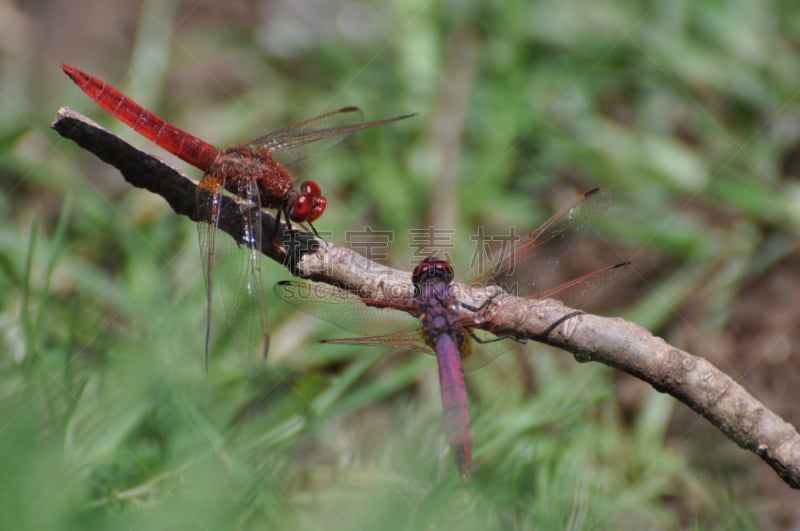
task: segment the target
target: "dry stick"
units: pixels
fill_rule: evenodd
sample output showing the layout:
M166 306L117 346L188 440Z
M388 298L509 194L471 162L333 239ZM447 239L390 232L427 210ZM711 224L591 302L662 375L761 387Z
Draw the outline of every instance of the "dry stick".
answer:
M698 412L737 444L761 457L791 487L800 489L800 436L794 427L769 410L732 379L706 360L673 347L639 326L618 318L605 318L573 310L554 300L535 300L515 297L493 287L469 290L458 285L459 298L474 307L487 298L492 298L482 311L487 318L485 327L497 334L536 340L571 352L578 362L597 361L631 374L649 383L658 391L668 393ZM279 235L292 243L285 254L265 237L263 253L287 266L299 276L355 290L363 296L375 300L410 300L413 294L409 273L376 264L348 249L299 233L288 239L285 226L281 225ZM52 126L57 132L120 170L126 180L134 186L147 189L165 198L175 212L201 222L196 203L196 183L156 158L140 151L76 112L62 108ZM220 220L220 229L232 235L241 234L241 220L231 216ZM274 218L265 214L264 234L271 234L274 229Z

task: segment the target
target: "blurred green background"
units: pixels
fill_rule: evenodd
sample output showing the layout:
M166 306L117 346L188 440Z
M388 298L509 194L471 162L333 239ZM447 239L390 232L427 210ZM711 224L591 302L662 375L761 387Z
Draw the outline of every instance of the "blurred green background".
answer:
M319 181L330 203L318 227L345 245L345 231L364 228L395 231L390 262L407 270L411 257L409 228L451 227L457 271L467 268L475 228L530 230L578 193L600 185L614 190L615 202L592 237L561 264L564 279L622 259L635 260L637 271L596 304L599 312L626 317L722 368L790 422L797 424L800 269L800 97L800 9L793 2L730 0L639 2L592 0L525 2L149 1L124 3L88 1L0 2L0 447L0 526L4 529L328 528L332 529L791 528L800 525L800 498L755 456L739 449L686 407L607 367L575 364L570 355L529 345L468 376L476 450L475 481L462 486L445 442L434 358L316 344L342 331L285 306L267 290L274 343L268 362L238 348L218 310L209 372L203 372L205 296L194 224L171 213L160 198L129 187L114 170L48 129L58 108L67 104L199 179L199 172L170 157L96 107L58 68L68 62L103 79L179 126L218 146L230 145L342 105L359 105L370 120L415 111L414 119L359 133L336 148L314 157L296 173ZM290 276L280 265L264 260L265 287Z

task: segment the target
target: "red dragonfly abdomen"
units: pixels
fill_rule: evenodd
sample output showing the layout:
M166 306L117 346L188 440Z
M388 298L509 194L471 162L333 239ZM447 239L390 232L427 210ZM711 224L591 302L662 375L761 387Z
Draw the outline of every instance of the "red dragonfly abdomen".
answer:
M465 480L470 480L472 446L471 421L466 388L461 360L461 354L456 340L449 334L441 334L436 338L435 346L438 362L440 385L445 421L445 426L451 449L461 476Z
M62 64L62 70L94 101L101 107L151 141L190 164L207 172L219 152L215 147L192 135L170 124L150 111L143 108L135 102L104 82L70 65Z

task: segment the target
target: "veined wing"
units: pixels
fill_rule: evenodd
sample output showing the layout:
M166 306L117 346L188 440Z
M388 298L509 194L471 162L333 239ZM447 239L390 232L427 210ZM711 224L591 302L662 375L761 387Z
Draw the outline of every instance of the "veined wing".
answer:
M623 262L599 269L571 280L552 288L530 296L530 298L541 299L554 298L573 308L580 309L601 291L611 286L621 278L629 274L631 262ZM472 328L473 335L477 337L479 341L471 341L469 349L462 353L464 369L473 370L489 364L496 358L511 349L515 342L510 338L500 338L484 330Z
M401 349L425 353L433 356L437 355L424 340L419 329L415 329L380 335L360 337L325 339L320 342L328 344L341 344L361 346L370 346ZM509 351L515 343L509 338L499 338L486 331L475 329L473 333L487 343L478 343L471 338L467 339L467 346L460 353L463 369L470 371L484 367L501 355Z
M359 337L324 339L321 343L332 344L341 344L361 346L370 346L401 349L414 351L436 356L436 352L426 343L419 329L418 322L415 328L382 335L378 335ZM509 338L500 338L484 330L474 329L473 334L478 337L481 342L476 341L471 337L467 339L466 346L460 353L464 370L472 371L481 368L489 364L498 357L511 349L515 342Z
M530 233L522 238L498 257L492 265L467 283L474 285L494 284L518 296L527 296L542 290L544 282L574 243L592 229L595 223L605 211L611 202L611 193L608 189L597 188L585 193Z
M374 306L353 294L326 284L310 282L287 282L276 283L275 290L280 298L299 309L328 321L351 332L363 334L367 337L325 339L324 343L390 347L434 354L420 334L418 319L404 312L416 310L410 306L395 305ZM623 262L594 271L553 288L534 295L535 298L557 298L571 306L579 308L601 290L612 284L629 271L629 262ZM466 316L461 322L463 328L471 330L473 337L468 338L466 346L461 353L463 367L468 370L474 370L491 363L494 359L510 350L515 343L512 338L504 338L474 327L476 323ZM386 331L385 335L374 335L376 331Z
M278 297L293 306L305 312L318 317L351 332L371 337L377 332L391 333L418 329L419 321L407 312L415 312L416 308L408 304L372 301L333 286L316 282L305 282L283 281L275 284L274 290Z
M567 305L576 308L580 308L589 303L591 299L601 291L611 286L621 278L630 274L632 262L625 261L604 267L566 282L560 285L533 295L530 298L541 299L555 298Z
M362 337L326 339L321 341L322 343L333 344L343 344L365 346L373 346L403 349L435 355L435 353L424 341L419 330L407 330L388 334Z
M284 281L275 284L275 292L284 301L307 313L321 318L351 332L363 334L364 337L324 339L324 343L390 347L416 351L434 355L434 351L426 344L420 332L420 321L406 312L417 310L410 305L372 304L351 293L323 283ZM471 370L481 367L489 363L496 357L509 349L513 343L504 340L494 341L496 337L490 333L474 328L473 333L487 343L476 343L470 338L463 354L465 367ZM472 323L468 317L463 320L465 328ZM387 332L377 336L375 332Z
M223 201L222 182L212 175L206 175L198 188L198 208L209 215L200 214L208 221L197 225L202 261L207 284L207 298L206 365L208 360L213 302L216 292L223 297L226 319L239 342L245 344L247 352L261 348L262 356L267 357L269 343L267 312L260 270L262 233L260 201L255 181L238 180L236 192L246 201ZM217 238L220 216L236 215L242 222L242 233L237 241L227 235ZM222 212L227 208L233 208L234 212Z
M242 146L257 150L266 150L278 162L282 164L293 164L298 162L315 152L334 146L356 131L385 124L415 116L413 113L375 121L363 122L363 113L359 108L350 106L323 114L243 143Z
M244 203L237 202L239 213L243 221L243 233L237 254L245 256L233 261L237 269L231 277L230 286L225 287L223 298L229 323L234 326L233 330L238 333L243 343L247 345L247 353L260 346L262 355L265 360L269 349L269 336L268 317L261 272L262 242L262 221L263 213L260 195L256 181L248 179L237 179L236 196L248 200Z
M200 182L197 189L197 200L198 217L206 222L196 224L202 265L207 291L207 306L205 344L205 365L208 370L211 337L211 326L213 314L214 286L214 272L217 253L219 249L216 242L216 234L221 212L223 192L223 184L207 173Z

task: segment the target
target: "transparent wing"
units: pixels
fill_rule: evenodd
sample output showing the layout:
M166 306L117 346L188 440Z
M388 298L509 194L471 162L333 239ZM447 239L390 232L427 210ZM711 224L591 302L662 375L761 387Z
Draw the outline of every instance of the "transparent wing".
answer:
M356 131L386 124L414 116L413 114L403 115L375 121L363 122L363 113L358 107L344 107L267 134L242 144L242 146L256 150L267 150L278 163L291 165L298 162L315 152L334 146Z
M321 342L331 344L340 344L387 347L410 350L435 355L433 351L424 341L418 330L408 330L389 334L374 336L370 336L351 338L346 338L326 339Z
M467 283L474 285L495 284L516 295L528 296L542 290L545 280L552 272L570 248L589 231L611 203L612 196L609 190L599 188L587 192L549 219L536 229L513 244L499 250L494 262Z
M260 266L261 262L262 216L257 188L254 181L238 180L236 194L246 200L242 202L222 200L222 181L211 175L206 175L198 189L198 208L207 215L201 215L209 222L198 224L198 234L208 296L207 315L206 354L208 359L211 323L215 293L221 296L225 307L226 318L237 341L245 346L244 353L259 349L265 358L269 345L268 320ZM242 232L237 241L225 234L217 239L217 227L221 216L238 216L242 221Z
M231 259L234 267L230 285L225 285L224 300L228 322L243 344L247 345L247 353L260 347L263 359L267 357L269 346L269 337L268 316L261 271L262 227L262 211L259 191L255 180L238 179L236 195L247 200L243 202L237 202L238 212L243 222L243 232L234 255Z
M350 332L371 336L378 332L392 333L419 329L419 320L408 313L416 311L416 307L410 305L394 304L365 300L352 293L323 283L283 281L274 285L274 290L278 297L298 309L332 323Z
M530 296L530 298L540 299L555 298L567 305L574 308L579 309L588 303L602 291L611 287L622 278L630 274L632 269L630 262L623 262L596 270L552 288ZM472 328L473 335L477 337L478 341L473 341L471 350L463 353L464 369L473 370L489 364L497 357L509 351L516 341L509 337L499 337L480 329Z
M626 261L599 269L532 296L530 298L541 299L556 298L572 308L581 308L587 304L602 291L611 287L622 278L630 274L632 270L632 263Z
M223 185L210 175L205 175L197 187L197 206L199 219L204 219L206 223L197 223L197 227L202 266L206 285L207 300L205 346L205 361L206 369L208 368L211 337L211 326L213 314L214 284L214 268L217 250L216 239L216 232L220 216L220 208L223 189Z
M494 359L510 350L516 342L510 338L499 338L486 331L476 329L472 332L485 343L478 342L471 338L467 340L467 347L461 353L463 369L470 371L481 368L491 363ZM348 338L325 339L321 343L387 347L416 351L436 356L436 354L424 340L417 329L384 335Z

